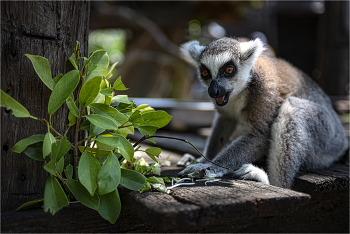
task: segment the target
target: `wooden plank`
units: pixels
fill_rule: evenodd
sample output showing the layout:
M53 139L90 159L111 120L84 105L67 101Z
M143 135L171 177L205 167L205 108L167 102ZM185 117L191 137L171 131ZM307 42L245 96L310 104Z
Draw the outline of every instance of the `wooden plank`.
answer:
M146 192L142 194L138 192L133 191L129 191L125 189L121 189L120 192L122 203L129 207L134 213L141 217L145 221L154 227L159 228L163 230L194 226L197 224L196 219L198 218L201 211L201 207L193 204L181 202L176 199L170 195L159 192Z
M76 232L83 233L108 232L112 233L127 232L131 231L140 233L145 232L156 232L156 229L143 221L133 213L124 205L122 205L121 213L117 221L114 225L111 224L100 216L97 211L91 209L79 203L74 204L70 204L69 207L65 207L53 216L51 214L40 209L33 210L33 209L16 212L12 211L6 211L1 213L1 233L19 233L23 232L28 233L72 233Z
M309 201L310 195L286 189L265 185L261 183L250 181L231 180L226 178L222 180L227 183L216 182L211 183L206 186L204 182L196 182L196 186L187 186L174 188L169 196L160 192L148 192L141 194L125 190L121 191L122 200L131 210L153 226L162 230L177 229L208 225L212 225L227 221L246 221L255 217L261 217L279 215L294 212ZM162 176L175 176L179 170L165 171Z
M190 187L176 187L170 195L159 192L146 192L141 194L137 192L120 189L122 204L122 212L116 224L111 225L100 217L97 212L79 204L71 204L58 212L54 217L42 210L30 210L19 212L8 211L2 213L2 232L131 232L234 232L343 232L349 228L349 194L348 190L335 190L324 193L313 193L309 203L310 196L306 194L251 181L233 180L225 177L226 184L217 182L206 185L202 182ZM326 169L327 173L342 174L347 171L345 166L337 166L333 168ZM175 176L179 170L174 167L170 167L162 172L162 176Z
M295 190L313 194L314 193L323 193L335 190L349 190L349 165L338 162L328 168L316 170L311 170L308 172L304 172L299 175L296 179L294 183L294 188Z

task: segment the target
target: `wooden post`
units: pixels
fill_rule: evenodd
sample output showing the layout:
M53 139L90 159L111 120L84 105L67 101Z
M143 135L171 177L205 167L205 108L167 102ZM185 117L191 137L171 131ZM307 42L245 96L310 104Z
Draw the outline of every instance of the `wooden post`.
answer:
M73 53L77 39L81 44L81 55L87 56L89 24L90 3L86 1L36 1L16 2L1 2L1 89L24 106L33 116L48 119L47 105L51 92L35 73L31 62L24 54L40 55L48 59L51 66L52 77L54 77L61 73L65 73L74 68L67 59ZM49 174L43 170L43 162L39 162L29 158L24 154L18 154L10 151L16 142L33 134L44 134L48 129L41 123L29 118L17 118L1 107L1 211L15 209L24 202L43 197L44 186ZM68 109L65 104L53 115L52 121L54 128L63 134L66 129ZM72 137L74 132L72 128L67 136Z

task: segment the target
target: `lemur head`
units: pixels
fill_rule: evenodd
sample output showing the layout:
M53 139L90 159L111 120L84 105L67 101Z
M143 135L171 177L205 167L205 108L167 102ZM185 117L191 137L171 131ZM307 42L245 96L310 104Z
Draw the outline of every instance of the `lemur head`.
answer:
M199 78L208 88L208 92L210 97L216 100L216 104L219 106L224 106L229 102L230 98L238 94L247 86L251 69L258 56L264 51L264 45L260 39L256 39L252 41L242 42L232 38L224 37L211 42L205 46L200 46L198 41L191 41L186 43L181 46L181 50L185 56L189 58L198 69L199 73Z

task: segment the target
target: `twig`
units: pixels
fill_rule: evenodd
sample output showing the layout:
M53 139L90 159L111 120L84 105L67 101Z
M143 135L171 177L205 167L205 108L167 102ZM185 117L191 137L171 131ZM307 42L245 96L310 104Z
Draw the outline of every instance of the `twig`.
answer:
M49 122L45 119L37 119L46 126L47 126L57 135L61 138L65 138L51 126L50 127L49 124Z
M86 138L78 142L78 147L80 145L89 139L89 137Z
M74 179L77 180L78 180L78 167L79 159L78 161L79 152L78 148L79 138L79 126L82 116L82 112L84 111L84 107L83 109L80 103L79 106L79 117L77 121L75 130L74 149Z
M93 6L102 14L105 15L111 15L123 18L131 22L140 27L146 31L152 36L155 41L163 50L177 58L183 61L189 62L183 58L180 53L179 48L176 44L174 44L154 22L142 14L128 7L124 6L118 6L101 2L99 2Z
M206 158L192 143L185 139L178 138L174 137L162 136L158 136L156 135L150 136L147 134L146 134L136 142L133 146L134 148L138 145L143 141L150 138L161 138L177 140L190 144L201 156L211 163L222 168L229 169L231 169L227 167L223 166L222 166Z

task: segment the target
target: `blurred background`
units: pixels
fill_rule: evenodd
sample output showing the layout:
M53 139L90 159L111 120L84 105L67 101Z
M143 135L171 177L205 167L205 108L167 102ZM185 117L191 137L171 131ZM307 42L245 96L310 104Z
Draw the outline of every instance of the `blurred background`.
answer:
M316 81L331 97L338 112L344 117L344 121L348 123L349 99L349 1L198 1L123 1L111 2L97 1L91 3L89 46L89 52L102 48L106 50L110 57L111 63L119 62L114 72L113 80L121 76L128 90L122 93L135 98L137 104L147 103L154 107L169 111L175 116L169 127L179 130L198 133L208 135L202 128L209 127L213 116L212 105L207 103L206 92L196 79L196 71L183 58L179 52L179 45L190 40L197 39L202 45L210 40L227 35L232 36L253 38L262 37L270 46L271 51L300 68Z

